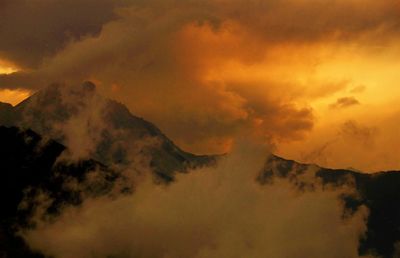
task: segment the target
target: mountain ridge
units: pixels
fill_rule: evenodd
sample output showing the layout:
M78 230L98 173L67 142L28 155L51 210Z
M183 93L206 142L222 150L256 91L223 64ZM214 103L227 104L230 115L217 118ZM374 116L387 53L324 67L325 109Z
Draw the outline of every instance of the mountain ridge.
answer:
M66 202L72 205L80 205L79 193L73 191L57 194L67 179L56 175L71 177L84 186L78 191L87 191L93 195L99 190L98 194L106 195L114 181L121 177L120 171L127 170L134 173L149 166L157 182L172 183L176 173L188 171L195 168L216 165L220 156L212 155L196 155L183 151L170 140L153 124L142 118L133 115L123 104L103 98L96 93L94 84L87 82L80 86L70 88L60 85L53 85L37 93L13 107L8 104L0 104L0 124L9 127L0 127L0 137L3 142L1 146L0 165L9 164L9 169L2 169L0 174L6 178L21 178L30 184L21 184L17 179L8 184L6 180L0 181L3 185L1 197L7 198L11 191L15 197L10 203L10 217L3 217L0 229L0 237L10 242L15 249L0 245L0 251L11 253L13 257L43 257L29 251L23 241L14 235L14 230L16 209L22 201L30 185L37 187L45 187L52 195L56 205L48 207L49 214L57 214L59 207L58 202ZM359 255L375 254L385 258L394 257L396 250L395 246L400 239L400 171L378 172L371 174L345 169L336 169L324 168L314 164L303 164L271 154L266 159L265 163L256 180L261 184L272 184L277 179L290 181L299 191L312 191L318 186L353 187L359 195L344 194L340 197L344 205L344 214L353 214L363 206L369 208L369 216L366 222L367 232L360 240ZM84 185L85 176L93 170L100 170L103 178L94 185ZM41 160L37 165L35 160L41 156L40 151L46 152L46 144L55 148L50 154L54 158ZM68 164L56 165L56 160L67 152ZM42 171L46 172L34 180L27 171ZM28 159L28 163L14 162L10 153L23 161ZM16 223L20 226L30 226L27 221L23 220ZM18 248L27 252L24 256L17 253ZM36 145L44 139L49 141L44 144ZM30 210L36 205L31 199ZM32 211L21 214L26 218ZM18 148L14 153L9 151ZM35 196L34 192L28 196Z
M56 216L65 205L80 205L82 191L94 197L109 194L116 180L125 180L120 175L98 161L92 160L69 161L65 163L57 158L66 151L66 147L52 140L43 138L31 130L22 130L15 127L0 127L0 139L3 143L0 147L0 156L1 176L8 178L18 178L17 181L0 180L2 184L0 197L7 198L9 204L7 213L2 214L0 229L0 237L13 244L16 249L0 245L0 251L15 255L11 257L43 257L30 250L24 243L22 239L13 234L15 225L19 228L34 226L30 224L28 218L36 208L35 195L39 192L28 189L43 189L51 196L53 204L47 207L47 216ZM316 185L340 187L352 185L359 195L345 194L340 197L344 205L344 214L353 214L362 206L366 206L369 210L369 215L367 221L367 232L360 240L359 251L360 255L375 254L385 258L393 257L395 251L395 245L400 239L400 208L397 204L400 199L400 171L380 172L373 174L368 174L342 169L327 169L311 164L302 164L292 160L288 160L271 154L266 159L265 164L257 179L261 185L266 184L271 184L278 178L282 180L289 180L299 191L312 191ZM85 177L93 171L100 171L99 181L85 183ZM73 188L60 191L70 178L79 183L78 192ZM302 174L311 172L315 172L314 177L303 182ZM17 209L23 201L28 203L26 210ZM25 250L23 255L18 256L15 250ZM43 155L50 155L49 158L39 158ZM37 159L40 165L35 165ZM32 171L46 171L40 173ZM349 176L352 180L349 185ZM35 174L35 179L31 177ZM121 189L122 194L125 189ZM15 197L10 199L10 195ZM21 184L19 180L25 183Z
M130 160L127 152L131 151L150 157L150 165L160 180L168 182L172 181L176 172L184 172L190 169L215 164L218 155L195 155L182 150L177 146L153 124L132 114L126 106L116 101L104 98L96 92L96 86L90 82L85 82L81 85L76 87L69 87L59 84L54 84L42 90L37 92L14 107L0 108L0 125L15 126L26 129L30 128L40 134L58 141L69 147L73 154L78 153L78 158L92 157L107 165L124 166L131 166L134 162ZM82 139L76 140L77 137Z
M292 183L295 187L301 191L313 191L317 185L334 187L338 188L343 187L351 187L355 190L357 194L344 194L340 197L344 205L344 217L347 214L353 214L363 206L367 207L369 211L367 222L366 220L367 232L361 237L359 245L359 255L366 255L370 254L385 258L391 258L396 257L398 250L394 247L400 240L400 171L383 171L372 173L365 173L343 169L336 169L324 168L314 164L303 164L292 160L288 160L271 154L267 159L262 170L257 179L262 184L272 184L275 179L287 180ZM309 176L305 181L303 175L312 172L312 180Z

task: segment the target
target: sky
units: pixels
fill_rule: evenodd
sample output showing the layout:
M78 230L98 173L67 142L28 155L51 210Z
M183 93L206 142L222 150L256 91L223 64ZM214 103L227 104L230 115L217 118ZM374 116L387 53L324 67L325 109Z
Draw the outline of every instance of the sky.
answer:
M125 104L133 113L154 123L179 146L194 153L226 153L232 150L234 139L246 135L274 147L273 152L283 157L334 168L351 168L367 172L400 169L398 154L400 143L399 129L400 108L397 104L400 99L399 75L400 61L400 2L396 0L263 0L70 0L0 0L0 101L15 104L44 87L56 82L72 85L88 80L93 81L101 93Z

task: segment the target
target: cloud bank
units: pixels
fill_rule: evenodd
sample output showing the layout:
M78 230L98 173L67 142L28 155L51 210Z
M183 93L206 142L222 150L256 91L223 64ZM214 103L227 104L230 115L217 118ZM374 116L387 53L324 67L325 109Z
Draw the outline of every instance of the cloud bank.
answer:
M367 215L366 210L361 209L354 216L343 219L343 207L337 196L344 190L325 189L319 188L310 192L300 192L287 182L279 181L272 185L261 186L255 179L265 160L266 149L246 144L241 145L216 168L202 169L178 176L176 182L170 185L155 185L143 177L133 195L120 197L113 200L106 198L92 199L88 198L81 207L66 208L60 217L51 222L39 221L37 229L22 233L32 247L50 255L63 258L76 257L246 257L357 257L358 238L365 232L364 220Z

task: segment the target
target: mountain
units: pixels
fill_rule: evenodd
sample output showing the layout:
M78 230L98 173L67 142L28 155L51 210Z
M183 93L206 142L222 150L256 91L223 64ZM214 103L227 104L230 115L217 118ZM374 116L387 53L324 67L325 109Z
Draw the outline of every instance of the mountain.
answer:
M30 250L22 238L17 235L18 230L36 226L30 219L39 209L43 209L41 216L45 219L50 219L61 211L64 206L81 204L83 196L93 198L98 196L111 195L115 185L122 177L99 162L92 160L83 160L73 163L60 161L56 162L66 149L63 145L51 140L46 140L31 130L20 130L14 127L0 127L0 203L2 204L0 216L0 256L17 258L21 257L44 257L40 253ZM44 196L46 201L43 201Z
M140 170L143 163L149 163L158 180L164 182L172 182L175 172L184 172L192 168L215 164L217 156L196 155L183 151L170 140L155 126L151 123L131 114L129 110L122 104L112 100L104 98L96 92L96 86L90 82L86 82L76 87L68 87L58 84L54 84L36 93L19 104L15 107L5 104L0 105L0 125L15 126L26 129L31 129L42 135L56 140L68 147L71 157L76 159L93 158L109 166L117 167L119 169L135 171Z
M0 102L0 124L3 125L11 125L13 120L14 120L13 114L14 114L13 106L11 104Z
M134 115L122 104L102 97L96 91L95 84L88 82L76 87L67 87L55 84L38 92L14 107L0 102L0 201L4 204L0 218L0 257L44 257L40 253L30 250L22 238L16 234L18 230L35 226L30 217L39 210L43 210L41 217L50 220L59 214L66 205L81 205L82 196L94 198L105 195L112 197L115 192L128 194L135 189L126 183L125 177L131 174L151 171L158 182L168 183L173 181L175 173L187 171L192 168L214 165L218 162L218 156L200 156L183 151L164 135L156 126ZM288 180L300 191L314 191L316 187L352 188L355 192L344 192L341 196L344 206L343 216L352 216L362 205L369 209L366 234L359 240L359 255L370 254L385 258L389 258L395 256L395 246L400 240L400 171L391 171L367 174L350 169L330 169L311 164L304 164L271 155L266 158L264 166L257 179L260 184L271 184L276 180ZM43 195L47 201L42 203Z
M153 124L133 115L123 104L102 97L96 91L96 86L90 81L76 87L71 87L55 84L41 90L14 107L6 103L0 103L0 200L3 204L0 216L0 257L44 257L43 255L30 249L17 234L18 230L35 226L30 218L41 209L45 210L42 215L44 219L50 219L58 214L67 205L80 205L83 198L112 195L114 190L123 194L132 192L134 186L124 177L133 173L152 172L157 182L167 183L172 181L175 173L203 166L210 166L216 164L217 156L196 155L183 151L170 140ZM39 200L45 196L47 202L44 208Z
M93 159L72 161L61 158L68 149L63 145L55 141L42 137L31 130L21 130L15 127L0 127L0 194L0 200L3 205L0 215L0 253L10 257L45 257L40 253L30 250L21 237L17 234L18 230L35 227L35 223L31 219L32 215L43 209L41 215L42 219L50 220L62 212L63 208L69 205L80 205L84 198L94 198L106 195L113 197L116 191L123 194L130 194L129 188L124 186L125 178L120 173ZM270 184L277 180L288 180L301 191L312 191L319 185L339 188L345 186L354 188L358 194L344 193L341 197L345 205L344 216L352 215L363 205L369 209L369 215L366 222L367 232L359 241L359 251L360 255L372 254L384 258L394 257L395 245L400 239L400 172L396 171L381 172L373 174L365 174L351 170L323 168L312 164L303 164L271 155L266 160L264 167L257 179L260 184ZM44 196L47 202L42 202Z
M312 190L318 184L325 186L341 187L345 186L352 187L357 190L357 194L344 194L342 197L346 209L344 212L354 213L363 205L369 209L369 215L366 223L367 227L367 233L360 239L359 248L359 254L362 255L372 254L380 257L387 258L395 257L395 244L400 241L400 171L390 171L367 174L351 170L323 168L312 164L302 164L291 160L287 160L271 154L267 159L263 169L258 178L259 182L263 184L268 184L273 182L276 178L287 180L293 183L299 190L304 191ZM311 176L304 176L311 173Z

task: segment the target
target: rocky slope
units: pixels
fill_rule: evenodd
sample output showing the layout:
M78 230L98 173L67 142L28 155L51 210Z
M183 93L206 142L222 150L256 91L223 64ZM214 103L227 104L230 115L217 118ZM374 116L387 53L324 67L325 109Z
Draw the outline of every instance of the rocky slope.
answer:
M359 250L360 255L365 255L370 254L386 258L397 257L395 246L400 240L400 171L390 171L367 174L345 169L329 169L310 164L303 164L271 155L266 161L263 171L259 175L258 180L263 184L271 183L278 178L291 181L300 191L311 191L318 185L322 186L339 187L347 186L355 189L357 194L345 194L342 196L346 209L344 213L353 213L363 205L369 209L369 215L366 223L367 229L365 236L360 239Z
M215 156L200 156L183 151L170 140L152 123L131 114L129 110L122 104L112 100L104 98L96 92L96 86L90 82L86 82L76 87L70 87L54 84L38 92L14 107L6 104L0 104L0 125L15 126L26 129L31 129L44 136L54 139L67 146L73 159L93 158L105 164L123 169L138 170L141 162L148 162L159 180L166 182L172 181L175 172L184 172L191 168L198 167L215 163Z
M2 204L0 216L0 257L43 257L42 255L29 249L17 232L36 225L30 218L40 209L44 209L40 214L43 219L50 219L55 216L67 205L78 205L82 202L83 196L88 197L104 196L110 194L120 176L99 162L92 160L81 160L75 163L55 162L66 149L64 146L52 140L46 140L31 130L20 130L14 127L6 127L0 126L0 203Z

